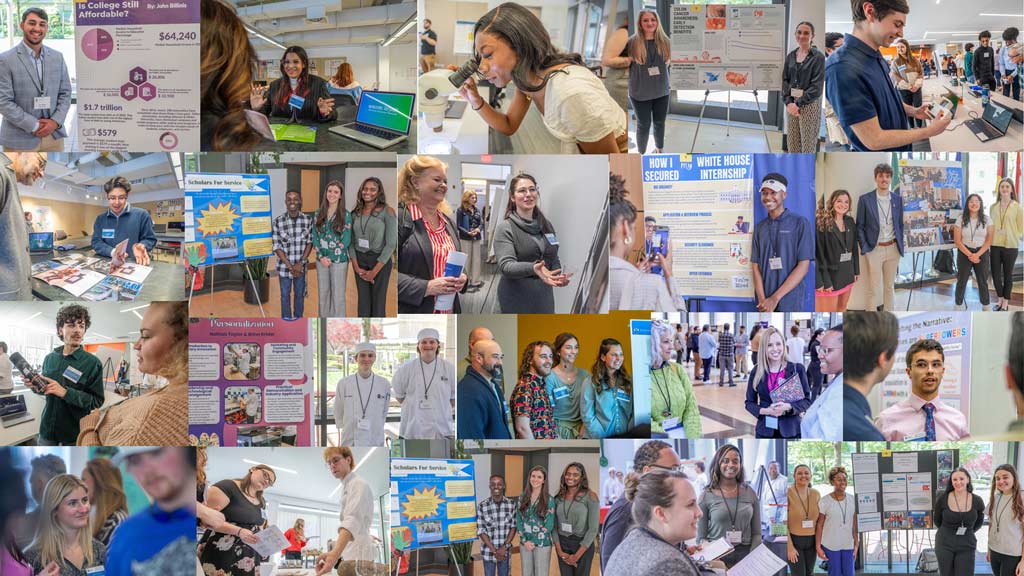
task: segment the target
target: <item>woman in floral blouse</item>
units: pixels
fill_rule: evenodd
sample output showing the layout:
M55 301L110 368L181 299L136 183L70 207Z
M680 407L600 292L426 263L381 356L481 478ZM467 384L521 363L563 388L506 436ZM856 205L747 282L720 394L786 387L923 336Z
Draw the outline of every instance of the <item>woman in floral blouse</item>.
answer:
M349 255L348 250L351 240L352 218L344 207L343 185L338 181L334 180L328 183L319 209L314 213L314 224L312 234L312 243L317 257L316 262L319 298L319 317L347 317L345 298Z
M520 496L520 502L516 512L516 527L519 534L522 566L522 576L547 576L549 567L552 543L551 535L554 529L555 515L555 503L548 490L547 475L546 469L541 466L534 466L529 473L529 489Z

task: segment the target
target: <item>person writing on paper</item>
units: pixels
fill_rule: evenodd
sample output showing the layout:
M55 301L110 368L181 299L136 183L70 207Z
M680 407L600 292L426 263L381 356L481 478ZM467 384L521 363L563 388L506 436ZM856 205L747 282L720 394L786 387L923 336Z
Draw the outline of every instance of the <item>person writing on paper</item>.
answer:
M812 476L809 466L798 463L793 473L795 483L787 489L787 497L789 502L787 524L787 558L792 576L812 576L816 561L816 521L819 516L820 493L810 485Z
M333 548L317 557L315 562L316 576L320 576L334 571L334 566L340 559L342 563L338 573L354 573L356 561L372 561L376 558L373 540L369 530L373 522L375 498L369 485L354 471L355 463L351 450L347 447L329 447L324 450L323 457L332 475L342 483L340 520L341 528Z
M552 546L552 538L555 531L555 499L549 494L547 469L539 465L531 468L528 477L528 485L520 495L515 515L516 529L519 535L522 570L522 576L548 576Z
M609 560L604 573L609 574L631 574L639 576L671 575L698 576L701 572L691 557L680 549L680 544L697 536L697 525L703 515L693 485L683 472L675 470L653 470L638 476L632 476L627 491L628 497L632 502L632 515L636 525L616 549Z
M452 252L461 252L461 245L455 224L450 217L452 212L445 199L447 188L447 165L433 156L411 156L399 170L398 189L398 303L399 313L433 313L438 296L453 296L455 301L449 309L440 312L460 313L461 309L458 294L467 288L468 278L464 272L456 276L445 276L446 264Z
M686 371L677 363L670 361L673 350L674 332L670 325L659 320L653 320L651 328L650 351L651 359L649 368L651 383L651 434L664 434L670 437L695 439L702 438L702 423L696 397Z
M939 566L939 576L973 576L975 572L975 556L977 552L977 542L976 533L984 524L985 505L983 499L974 493L970 473L962 467L953 471L944 490L939 495L935 502L932 513L932 522L938 526L935 538L935 550Z
M975 192L967 196L966 209L953 227L954 241L957 248L957 282L955 290L955 304L957 309L966 311L965 297L968 281L973 270L976 280L982 309L986 311L990 310L990 296L988 288L989 275L991 271L990 260L990 251L994 238L995 229L990 218L986 217L981 196Z
M248 545L259 543L256 533L268 526L264 514L266 503L263 492L276 484L276 472L267 465L260 464L250 467L243 478L222 480L208 488L205 505L224 514L225 520L220 525L211 527L213 532L199 558L205 572L210 575L220 569L233 575L250 576L258 575L258 566L261 562L260 554Z
M555 365L550 374L545 377L546 391L553 400L553 410L558 439L579 439L583 428L581 414L580 401L583 389L590 385L590 373L574 364L579 352L579 340L573 333L564 332L557 335L554 341L554 353Z
M762 347L756 366L748 381L745 403L746 410L757 419L756 438L800 438L800 415L811 405L810 390L805 370L802 364L785 361L782 334L772 325L762 331Z
M815 526L815 537L818 557L829 562L828 576L854 576L854 561L859 545L859 534L857 529L856 504L846 493L848 477L845 467L837 466L830 469L828 473L828 481L833 487L833 492L821 497L818 504L819 512Z
M1009 178L1002 178L997 186L998 200L990 209L990 215L995 232L990 250L993 282L998 299L995 310L1000 311L1009 310L1009 302L1013 288L1013 272L1021 240L1024 233L1024 215L1014 182Z
M287 549L282 550L282 553L286 559L295 560L301 560L302 556L302 549L307 545L307 540L304 531L304 520L301 518L296 519L292 528L287 529L284 533L284 537L289 541L290 545Z
M340 446L383 446L385 439L384 429L389 406L391 385L387 379L372 370L377 357L375 344L362 342L355 346L355 357L358 369L355 373L338 381L334 404L334 416L336 425L340 431Z
M253 85L249 97L249 104L252 110L257 111L267 116L293 118L300 122L330 122L336 120L335 103L329 92L326 81L310 73L307 53L301 46L291 46L285 50L279 65L281 76L266 86Z
M899 325L895 316L887 312L850 312L844 315L843 370L843 439L850 440L883 441L887 439L875 425L867 398L876 385L884 380L891 372L899 339Z
M509 186L511 192L505 212L505 217L498 225L494 233L493 249L500 276L497 293L501 313L555 313L554 288L568 286L572 274L563 273L558 253L560 245L553 226L540 210L540 193L535 177L524 173L512 177Z
M1021 545L1024 541L1024 499L1016 469L1012 464L1002 464L995 469L987 512L989 519L987 561L991 563L993 576L1015 576L1024 571L1024 550Z
M48 566L55 562L60 568L59 575L70 576L95 573L95 567L102 567L106 560L107 550L103 544L92 537L90 526L91 499L86 486L77 476L64 474L55 477L47 484L41 501L36 504L40 507L39 524L34 539L24 552L24 558L35 573L52 571Z
M157 243L150 214L145 209L133 207L128 201L132 186L128 179L122 176L117 176L104 183L103 188L110 208L95 218L91 243L93 250L100 256L124 260L129 254L115 255L114 251L119 243L127 239L131 257L139 264L148 266L150 262L150 253Z
M457 394L455 365L438 356L442 349L439 332L434 328L422 328L417 335L416 356L399 366L392 377L392 387L395 397L401 405L401 418L400 437L407 439L434 439L438 440L454 438L453 419Z
M478 75L500 89L514 83L516 90L505 114L494 108L479 94L474 77L467 78L459 92L488 125L504 135L510 136L517 132L531 104L536 105L544 124L553 137L561 142L561 154L593 154L626 153L628 141L626 112L611 97L599 78L585 66L580 54L562 52L555 48L544 24L531 10L513 2L506 2L495 7L477 21L473 33Z
M650 262L662 267L662 275L648 273L647 261L642 261L639 267L630 262L630 256L635 238L633 234L638 213L634 204L627 197L630 193L624 189L625 179L618 174L610 174L609 193L609 308L613 310L652 310L665 312L677 310L670 258L663 258L657 253Z
M788 181L782 174L768 173L762 180L760 188L761 202L769 216L756 224L753 235L751 259L758 312L797 312L803 309L804 291L803 282L814 256L815 249L812 228L806 218L786 209L784 203L787 197Z
M527 345L521 355L522 362L519 371L519 379L509 400L517 439L553 439L557 438L551 398L546 389L545 378L550 374L553 357L551 344L545 341L534 341Z
M700 508L703 515L698 524L697 541L705 540L712 541L724 538L735 549L720 559L730 568L747 556L750 551L761 544L761 528L760 507L756 491L746 482L739 449L732 444L725 444L718 449L711 461L710 481L699 502Z
M610 338L604 338L600 345L597 358L592 366L590 385L584 388L581 398L581 415L584 425L585 437L593 439L608 438L622 435L632 428L634 419L632 391L632 381L624 365L624 355L620 341Z
M888 441L957 441L969 436L966 418L963 413L939 400L939 390L945 371L943 346L935 339L923 339L914 342L906 352L906 372L911 382L911 396L881 412L877 424Z

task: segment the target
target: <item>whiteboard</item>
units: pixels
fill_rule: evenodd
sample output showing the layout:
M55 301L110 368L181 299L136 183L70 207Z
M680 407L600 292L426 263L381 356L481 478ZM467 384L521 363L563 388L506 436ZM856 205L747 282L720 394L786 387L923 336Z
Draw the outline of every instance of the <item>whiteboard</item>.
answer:
M785 5L758 5L750 6L715 4L680 4L671 6L670 38L671 42L670 87L675 90L689 89L744 90L764 89L777 90L782 89L782 75L785 56Z
M453 51L457 54L474 54L473 31L477 21L456 21L454 33L454 42Z

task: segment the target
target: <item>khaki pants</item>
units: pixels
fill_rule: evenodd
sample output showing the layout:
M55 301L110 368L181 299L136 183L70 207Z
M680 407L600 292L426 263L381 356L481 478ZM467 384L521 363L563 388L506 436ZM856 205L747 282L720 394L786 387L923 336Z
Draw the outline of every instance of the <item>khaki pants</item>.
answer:
M866 283L869 293L867 310L875 311L880 304L885 311L894 311L894 301L895 279L897 273L900 256L897 245L894 243L887 246L879 246L864 256L866 265L861 271L866 272Z
M434 68L436 60L436 54L424 55L420 54L420 60L421 72L424 73L430 72Z
M748 372L747 357L746 352L735 352L736 368L739 374L745 374Z
M3 147L4 151L27 151L50 152L64 152L64 138L55 138L51 135L44 138L41 138L39 146L33 149L18 150L7 146Z

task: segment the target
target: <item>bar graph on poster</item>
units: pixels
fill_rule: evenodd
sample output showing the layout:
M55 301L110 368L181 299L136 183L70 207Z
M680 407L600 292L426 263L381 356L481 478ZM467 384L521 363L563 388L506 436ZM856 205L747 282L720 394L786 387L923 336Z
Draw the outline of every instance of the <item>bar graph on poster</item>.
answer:
M753 90L758 89L779 90L782 86L782 73L785 54L785 5L738 6L719 4L679 4L671 6L670 38L671 42L670 87L674 90L703 89L720 90Z

